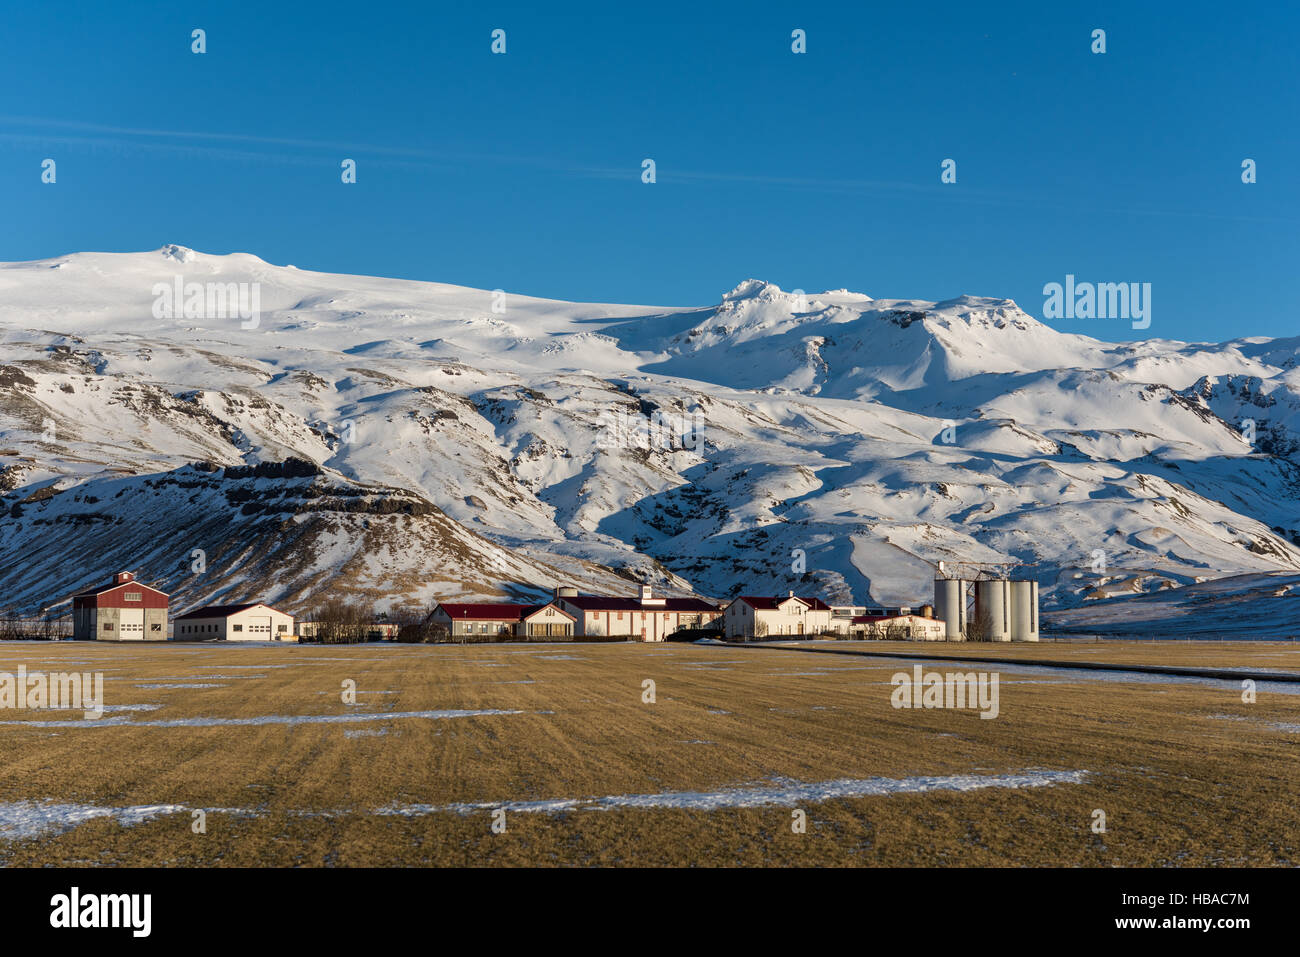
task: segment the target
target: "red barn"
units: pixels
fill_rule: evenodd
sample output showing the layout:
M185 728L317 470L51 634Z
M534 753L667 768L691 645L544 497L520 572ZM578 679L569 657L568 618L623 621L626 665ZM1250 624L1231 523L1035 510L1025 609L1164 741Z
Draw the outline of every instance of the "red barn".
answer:
M137 581L131 572L118 572L111 583L73 596L74 638L78 640L152 640L163 641L167 639L168 594Z

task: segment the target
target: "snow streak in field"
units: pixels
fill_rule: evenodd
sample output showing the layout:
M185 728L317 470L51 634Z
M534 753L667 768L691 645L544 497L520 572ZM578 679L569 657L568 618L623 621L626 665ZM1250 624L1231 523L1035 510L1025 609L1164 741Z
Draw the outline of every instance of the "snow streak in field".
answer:
M125 826L136 824L158 815L180 812L186 809L179 805L148 805L114 808L68 803L20 801L11 803L0 803L0 840L20 840L68 830L88 820L110 817Z
M61 721L33 720L0 721L3 725L22 725L33 727L78 728L128 727L133 728L156 728L280 725L347 723L407 719L443 719L482 716L513 715L523 713L516 710L483 709L479 710L460 710L451 709L399 712L369 713L354 713L338 715L269 715L245 718L221 717L203 717L133 721L126 718L115 718L99 720L85 719Z
M964 792L992 788L1016 789L1082 783L1090 773L1083 770L1066 771L1026 770L1021 772L992 775L921 776L898 779L882 777L862 779L841 779L812 783L780 778L712 791L688 791L494 803L460 803L445 805L404 805L378 809L378 815L415 816L443 812L464 814L499 808L516 812L554 812L568 810L608 810L620 808L710 810L772 806L793 806L839 799L944 791Z

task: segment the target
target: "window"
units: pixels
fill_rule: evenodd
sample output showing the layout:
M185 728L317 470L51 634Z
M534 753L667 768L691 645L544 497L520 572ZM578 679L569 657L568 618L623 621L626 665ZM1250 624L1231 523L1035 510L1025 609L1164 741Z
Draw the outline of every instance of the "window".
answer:
M243 628L242 624L234 624L231 629L235 632L242 632Z
M126 592L123 597L125 601L138 602L142 601L142 593L138 592Z
M151 623L150 628L151 632L160 632L162 629L162 625L159 623Z
M103 627L103 631L110 632L114 630L113 622L104 622Z
M285 624L279 624L277 627L277 633L284 633L288 631L288 626Z

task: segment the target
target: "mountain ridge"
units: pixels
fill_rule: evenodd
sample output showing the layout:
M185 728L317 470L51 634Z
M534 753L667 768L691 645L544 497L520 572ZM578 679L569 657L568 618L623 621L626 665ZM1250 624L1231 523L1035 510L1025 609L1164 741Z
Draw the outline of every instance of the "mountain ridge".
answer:
M1022 564L1041 580L1049 609L1087 606L1098 592L1137 579L1148 592L1232 574L1284 574L1300 569L1300 340L1243 338L1215 344L1154 340L1117 343L1056 331L1007 299L965 295L941 302L876 298L842 289L808 295L749 278L703 308L573 303L422 281L343 276L272 265L249 253L214 256L171 244L148 253L81 253L0 267L0 529L0 583L27 608L42 604L27 578L72 552L82 564L50 584L61 595L130 563L128 553L53 502L124 475L132 480L112 514L169 544L138 571L165 577L183 600L264 598L301 607L310 589L366 592L393 603L501 595L522 584L538 595L559 583L625 590L635 578L683 595L810 591L832 600L908 604L927 599L934 561ZM295 459L310 463L334 489L419 503L429 528L378 535L347 517L341 532L393 557L388 590L355 550L332 552L321 530L313 540L320 567L269 551L263 580L222 565L214 582L188 581L186 538L211 527L217 555L265 527L251 514L223 525L214 502L150 513L127 505L200 461L227 470ZM182 283L259 283L261 313L251 329L234 315L155 319L156 285ZM419 554L401 558L402 533L436 556L439 541L470 542L465 575L445 574ZM614 414L656 429L609 444ZM701 414L703 443L692 448L681 424Z

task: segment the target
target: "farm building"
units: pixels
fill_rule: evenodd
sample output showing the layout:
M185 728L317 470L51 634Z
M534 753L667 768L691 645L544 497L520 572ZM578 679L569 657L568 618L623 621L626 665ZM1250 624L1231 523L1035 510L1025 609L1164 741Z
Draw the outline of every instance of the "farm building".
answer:
M575 617L575 634L586 636L625 637L646 641L665 641L670 634L680 629L704 627L718 619L722 612L715 606L699 598L670 598L654 597L650 586L641 586L639 597L632 598L580 595L572 588L557 588L555 604Z
M880 618L911 614L913 610L910 606L843 606L831 605L832 618L831 625L832 629L846 633L850 630L852 619L860 617Z
M517 637L522 638L551 637L560 638L573 636L575 617L552 602L529 605L502 603L439 603L431 617L431 621L446 628L452 637Z
M209 606L178 617L173 622L173 640L182 641L223 640L228 641L295 641L294 618L263 603Z
M166 593L137 581L132 572L118 572L111 582L99 588L73 596L73 631L75 640L166 640L168 597Z
M853 637L935 641L942 641L946 639L946 627L944 622L931 616L907 614L902 615L885 613L880 615L866 615L853 617L847 634Z
M736 598L728 605L724 614L724 632L729 637L753 637L813 635L833 629L831 607L817 598L801 598L790 592L785 597L743 596Z

